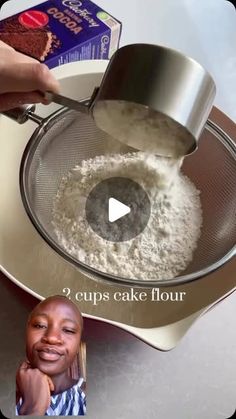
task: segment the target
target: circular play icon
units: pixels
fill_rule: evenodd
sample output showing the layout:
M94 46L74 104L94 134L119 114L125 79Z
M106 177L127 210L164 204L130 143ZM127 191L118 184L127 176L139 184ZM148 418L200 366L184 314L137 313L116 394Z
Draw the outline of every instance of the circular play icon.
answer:
M99 183L93 188L88 197L86 203L86 217L89 224L93 231L103 238L109 241L116 242L131 240L142 232L147 225L150 215L151 208L148 196L144 189L137 183L130 179L121 177L113 177L104 180Z

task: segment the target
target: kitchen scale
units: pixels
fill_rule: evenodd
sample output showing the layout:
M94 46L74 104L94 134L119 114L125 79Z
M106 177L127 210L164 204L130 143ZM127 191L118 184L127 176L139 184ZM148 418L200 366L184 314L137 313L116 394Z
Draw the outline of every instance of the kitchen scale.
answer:
M96 281L78 270L60 257L44 242L29 220L22 204L19 187L19 170L22 155L29 138L35 129L35 125L30 121L20 126L5 117L0 116L1 147L0 180L1 184L0 223L0 265L3 273L20 287L36 297L42 299L51 295L60 294L66 295L77 303L84 316L90 318L113 324L131 333L151 345L161 350L169 350L174 348L197 318L207 311L217 303L235 290L236 286L236 263L235 256L221 268L207 276L189 283L167 287L157 287L156 296L162 294L166 298L143 301L115 301L113 297L115 293L123 294L129 292L130 288L117 284L112 284ZM86 97L90 97L95 87L99 85L107 65L107 61L84 61L59 67L53 70L56 77L60 80L63 94L74 99L82 99ZM231 137L235 137L235 124L217 109L213 109L209 119ZM37 113L45 117L58 108L55 104L48 107L37 106ZM171 296L184 295L179 301L175 301L174 297L167 299L167 291ZM98 301L106 293L110 298L105 301ZM78 91L80 96L74 96ZM141 291L146 291L142 286Z

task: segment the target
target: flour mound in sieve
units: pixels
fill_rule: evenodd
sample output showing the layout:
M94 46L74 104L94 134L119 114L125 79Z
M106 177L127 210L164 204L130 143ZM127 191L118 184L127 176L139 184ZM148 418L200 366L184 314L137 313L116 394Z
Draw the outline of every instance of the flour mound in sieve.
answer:
M181 160L177 160L159 157L141 152L133 152L125 154L102 155L83 161L66 175L62 180L55 198L53 208L53 226L59 244L70 254L78 260L99 271L130 279L157 280L172 279L185 270L192 260L194 251L201 233L202 215L200 193L189 179L180 172ZM143 232L131 240L124 242L113 242L107 241L96 234L91 228L86 220L85 211L86 200L91 190L101 181L112 177L126 177L140 184L148 194L151 204L151 214L147 225Z

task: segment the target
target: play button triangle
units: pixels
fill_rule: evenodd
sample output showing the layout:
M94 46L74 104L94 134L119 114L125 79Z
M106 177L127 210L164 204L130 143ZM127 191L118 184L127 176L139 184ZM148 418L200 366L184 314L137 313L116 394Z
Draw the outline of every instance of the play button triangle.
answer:
M130 240L137 236L143 231L147 224L151 213L151 207L148 195L142 187L136 182L128 178L120 177L111 177L103 180L96 185L90 192L87 198L85 207L86 213L86 219L89 225L95 233L104 239L114 243L123 242Z
M129 213L130 213L130 207L126 205L114 198L109 198L108 205L108 218L110 223L114 222L123 217Z

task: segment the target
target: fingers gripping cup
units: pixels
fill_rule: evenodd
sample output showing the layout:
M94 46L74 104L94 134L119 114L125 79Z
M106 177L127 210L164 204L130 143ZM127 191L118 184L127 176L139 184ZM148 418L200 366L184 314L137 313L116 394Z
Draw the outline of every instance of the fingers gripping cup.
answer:
M174 50L165 47L147 44L136 44L123 47L116 51L111 60L103 77L100 87L95 89L90 100L81 103L54 93L46 92L45 96L48 100L92 116L98 128L123 143L134 148L161 156L178 158L192 153L197 147L198 141L211 110L216 90L213 79L201 65L194 60ZM7 115L12 116L11 110Z

